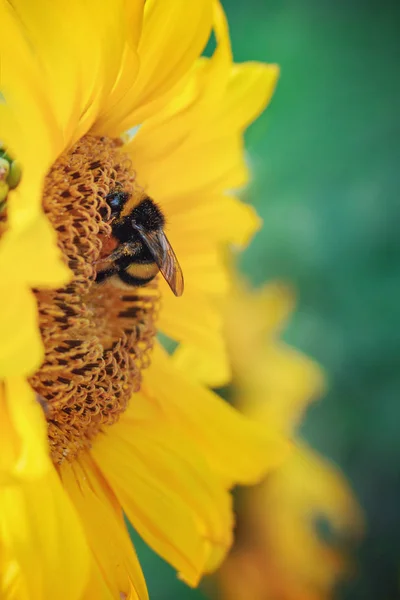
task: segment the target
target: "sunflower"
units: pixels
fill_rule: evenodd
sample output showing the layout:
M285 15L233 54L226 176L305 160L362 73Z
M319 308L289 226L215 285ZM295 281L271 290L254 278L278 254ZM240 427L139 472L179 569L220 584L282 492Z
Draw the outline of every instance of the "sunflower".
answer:
M258 485L248 490L241 490L238 500L238 530L234 546L217 575L219 598L226 600L323 600L332 599L336 584L350 574L353 564L348 554L350 537L359 537L363 528L361 510L348 483L338 468L305 444L295 432L308 405L321 394L325 386L322 370L314 361L284 343L280 338L281 332L293 308L293 295L288 288L280 284L268 284L256 291L251 291L243 281L237 280L228 303L227 314L227 336L234 376L235 403L248 415L265 422L295 441L295 448L275 471L271 473ZM192 353L183 348L180 352L180 367L185 368L192 360ZM325 538L318 530L317 521L326 526ZM341 536L345 538L347 544L339 543Z
M283 437L239 414L182 369L157 339L160 332L179 349L188 346L217 382L227 381L229 373L222 334L221 300L229 293L229 275L222 256L227 242L243 246L260 223L251 208L240 203L232 191L245 184L248 177L243 151L243 131L270 100L277 78L277 67L255 63L233 64L225 15L217 1L147 0L80 1L0 0L0 260L2 307L0 313L0 484L0 597L7 599L147 598L146 584L125 527L124 514L144 539L191 585L196 585L203 573L217 568L232 542L233 522L229 489L236 483L253 483L281 459L286 447ZM180 261L185 279L185 294L177 299L159 277L140 287L96 283L97 267L109 244L112 218L108 197L118 189L133 200L149 193L166 217L168 237ZM211 59L200 56L212 32L216 43Z

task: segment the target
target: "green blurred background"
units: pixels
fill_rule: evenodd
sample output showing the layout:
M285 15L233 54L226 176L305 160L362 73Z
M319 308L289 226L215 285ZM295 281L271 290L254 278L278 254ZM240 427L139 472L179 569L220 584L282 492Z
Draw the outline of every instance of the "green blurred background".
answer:
M264 220L264 227L244 256L242 267L256 285L274 278L289 280L298 291L298 307L286 333L286 340L318 360L329 374L329 394L309 410L302 431L315 448L338 463L349 478L368 519L368 534L358 553L359 575L339 596L348 600L392 600L399 598L400 548L400 402L400 306L400 204L398 191L400 180L399 114L400 104L400 8L395 3L334 0L225 0L236 60L262 60L281 64L281 79L270 109L248 130L246 141L254 177L244 199L254 204ZM190 590L177 580L175 574L134 536L144 568L152 600L194 600L204 598L201 592Z

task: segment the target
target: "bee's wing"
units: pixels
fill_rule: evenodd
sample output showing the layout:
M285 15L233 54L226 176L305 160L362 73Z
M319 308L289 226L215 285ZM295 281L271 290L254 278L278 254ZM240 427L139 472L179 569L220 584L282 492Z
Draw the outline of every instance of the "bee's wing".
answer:
M184 281L182 271L176 256L163 230L160 229L149 231L140 226L135 224L134 226L140 234L144 242L150 251L163 276L173 292L177 296L181 296L184 288Z

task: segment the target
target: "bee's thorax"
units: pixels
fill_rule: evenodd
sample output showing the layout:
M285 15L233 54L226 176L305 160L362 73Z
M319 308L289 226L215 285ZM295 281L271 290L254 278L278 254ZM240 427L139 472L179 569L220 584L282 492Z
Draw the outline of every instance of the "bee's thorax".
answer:
M131 218L134 223L141 226L147 230L152 231L163 228L165 224L165 218L161 210L151 198L147 197L141 201L139 205L134 208L131 214Z

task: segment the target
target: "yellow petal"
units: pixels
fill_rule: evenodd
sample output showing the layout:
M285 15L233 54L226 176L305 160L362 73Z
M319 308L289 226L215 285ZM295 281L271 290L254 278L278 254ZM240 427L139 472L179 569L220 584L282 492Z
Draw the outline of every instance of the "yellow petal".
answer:
M155 398L178 427L183 429L199 447L207 460L229 486L234 483L255 483L270 469L280 463L288 450L288 445L283 438L243 416L215 394L194 382L174 367L173 360L164 353L157 345L154 349L151 366L144 374L143 391L151 398Z
M11 4L5 2L1 13L6 15L7 21L2 28L3 47L2 52L4 75L2 83L3 93L7 103L14 109L22 128L38 127L41 123L29 123L29 113L33 110L47 109L48 118L53 120L53 128L56 144L56 155L63 149L65 132L64 125L69 119L69 113L76 104L76 82L71 86L70 71L74 62L68 54L64 37L66 29L61 20L60 6L47 0L38 0L35 6L25 0L16 0ZM30 81L34 96L23 97L22 92L27 83L24 76L27 72L31 75ZM43 146L43 129L42 136L36 136L36 142ZM75 1L71 1L70 9L73 17ZM25 145L32 145L34 140L25 139Z
M293 307L293 294L289 288L281 284L268 284L258 290L250 291L242 281L236 281L227 303L225 332L237 390L236 401L247 414L265 423L270 423L278 430L291 434L304 411L311 401L321 395L324 385L324 376L320 367L308 357L279 341L277 339Z
M96 563L92 560L92 567L90 572L90 576L87 584L85 592L80 600L115 600L116 596L112 594L109 587L105 581L102 573Z
M198 190L205 192L207 187L222 191L242 187L247 181L248 177L239 136L247 125L257 116L270 100L277 80L278 70L276 66L253 63L232 66L226 25L223 13L216 2L214 6L214 19L218 44L216 52L210 60L201 59L193 70L183 92L183 101L173 100L154 117L144 124L128 146L143 183L147 186L150 192L168 205L176 196L183 197ZM174 168L174 162L180 166L180 174ZM189 179L193 182L191 188L185 184Z
M359 536L363 528L363 519L359 508L346 481L338 469L303 445L299 445L286 462L263 487L252 505L253 515L258 515L258 533L272 551L273 562L281 574L290 573L287 583L291 593L287 593L288 598L296 598L295 590L306 590L317 598L327 598L336 580L345 575L349 565L347 557L341 552L340 546L331 546L318 535L315 526L315 518L324 518L333 528L334 533Z
M214 114L222 99L228 82L232 59L227 22L219 2L213 2L213 24L217 45L216 49L211 59L199 58L178 87L173 88L173 93L166 103L165 99L157 111L141 125L139 130L128 146L129 150L145 162L149 162L159 159L173 151L191 135L206 121L210 112Z
M184 342L189 343L200 349L205 353L209 353L213 356L220 353L220 350L223 344L222 339L222 324L221 317L208 299L201 293L194 293L189 290L185 290L185 295L178 299L171 294L170 290L165 289L165 293L163 296L163 301L158 321L158 326L161 331L177 342Z
M55 597L59 600L80 600L88 575L89 559L87 547L78 517L62 487L54 468L50 467L44 476L33 481L0 487L0 521L1 543L0 570L1 574L0 585L1 597L7 600L12 596L5 595L7 586L15 598L42 600ZM11 564L14 565L14 579L11 588L9 581L2 578Z
M337 468L300 443L285 462L260 485L242 493L239 518L245 534L219 571L220 594L228 600L239 600L273 598L289 600L325 600L332 597L333 590L339 582L352 573L352 564L339 540L343 534L347 543L350 536L358 538L363 528L363 518L347 482ZM317 532L317 519L323 519L330 527L331 543Z
M140 182L148 188L150 194L168 207L168 201L179 196L180 198L211 191L215 193L238 189L248 182L248 171L244 161L243 143L239 136L228 134L220 138L206 140L199 143L189 140L173 153L154 163L145 162L144 158L132 153L132 159L140 174Z
M51 466L48 456L47 429L42 409L36 400L34 392L26 381L22 378L7 378L0 386L0 436L2 448L0 456L0 485L15 483L19 480L34 480L44 476Z
M243 159L243 150L241 138L242 131L259 113L269 100L273 91L278 73L277 66L253 63L231 66L228 60L220 61L215 56L210 60L200 59L197 69L194 69L183 93L184 102L171 101L158 115L144 124L128 146L142 183L148 188L150 194L162 202L168 215L181 210L183 198L189 208L188 198L202 197L206 194L235 189L243 186L248 180L248 171ZM218 90L213 97L202 90Z
M267 64L252 62L235 64L231 71L226 93L226 98L224 104L220 109L215 120L215 124L219 132L232 130L234 128L238 130L243 130L263 111L270 101L276 86L279 74L279 67L274 64Z
M20 54L19 37L23 36L30 55L31 69L38 69L39 75L36 79L34 89L40 89L51 104L50 111L57 125L54 129L61 134L59 152L89 130L95 119L102 101L110 93L117 79L125 44L128 40L132 43L139 33L128 34L125 19L127 15L123 0L104 1L100 11L94 0L83 3L78 0L70 0L67 12L62 4L48 0L38 0L34 6L25 0L15 0L6 12L14 25L14 29L4 27L4 45L9 54L4 56L6 64L14 67L15 75L10 92L22 84L15 79L21 79L21 71L15 63L15 56ZM27 114L27 98L19 117L25 121ZM129 18L138 18L134 9L128 11ZM140 28L140 23L132 23L132 30ZM141 2L134 2L138 6L140 17ZM11 103L11 99L5 93L6 101ZM71 27L75 33L71 37Z
M3 575L0 581L0 597L9 600L30 600L28 591L20 577L20 568L16 560L10 559L8 562L5 558L2 565Z
M245 246L261 225L261 221L253 207L232 196L222 194L218 196L209 195L205 197L193 198L190 203L178 207L176 203L168 206L169 230L178 244L182 253L201 251L206 244L222 242L229 242L239 247Z
M2 68L0 72L0 92L4 100L0 103L0 139L3 146L20 162L22 170L22 179L17 189L10 192L7 211L8 229L1 242L0 249L6 245L8 236L23 235L38 218L41 213L43 179L53 161L61 149L60 133L52 117L52 112L47 99L37 82L40 82L40 74L32 59L28 45L10 14L10 5L3 7L0 0L0 8L2 16L1 28L14 35L20 45L17 54L17 63L13 63L14 55L8 56L10 45L6 43L7 39L0 35L0 54L2 58Z
M2 17L0 34L0 54L2 58L2 68L0 74L0 89L4 103L0 105L1 140L17 152L16 156L26 168L29 162L36 165L43 162L49 166L55 157L62 150L62 134L56 122L50 101L43 84L43 74L33 52L29 36L21 23L20 16L9 2L1 0L0 7Z
M148 423L141 421L140 426L132 419L124 415L120 422L111 428L104 439L97 439L93 448L93 454L102 471L110 482L123 508L132 524L152 548L175 567L189 585L197 585L205 566L210 550L210 544L222 545L226 549L231 541L232 519L229 496L207 466L192 444L164 421ZM134 395L132 410L134 415L134 403L136 399Z
M183 207L176 214L172 214L168 231L168 236L179 259L185 277L185 293L182 298L175 299L162 281L163 301L159 318L159 329L175 340L198 348L203 356L208 357L207 362L217 367L216 361L223 360L222 370L226 372L227 361L223 351L221 310L207 295L211 293L213 297L227 293L229 284L228 275L223 253L219 249L221 242L234 241L239 244L243 244L256 228L259 222L253 210L235 199L221 195L197 204Z
M182 253L179 237L175 240L175 235L167 235L177 255L184 274L185 284L185 292L192 293L199 292L200 303L204 292L212 297L223 295L228 292L230 284L229 274L226 268L225 261L222 254L221 249L217 244L209 244L203 250L203 252L193 252L186 255ZM160 285L164 286L163 281Z
M101 474L89 456L82 456L72 465L66 462L61 469L61 475L63 484L81 518L84 527L88 542L111 598L118 598L122 593L133 600L147 600L148 596L144 578L137 558L127 532L122 513L112 492Z
M34 281L37 269L46 270L50 275L48 283L55 281L58 285L66 281L68 272L60 260L60 254L55 245L55 236L45 218L40 216L41 210L43 179L49 167L63 147L62 135L53 117L52 108L42 82L43 78L26 34L14 9L9 3L1 1L0 8L2 16L0 42L0 52L2 59L2 67L0 75L0 89L3 99L0 103L0 134L2 142L22 165L22 179L17 189L10 192L8 204L8 230L3 236L0 246L0 269L2 280L11 275L13 279L26 280L25 275L28 270ZM36 244L43 248L40 258L45 260L38 268L38 261L34 261ZM32 247L32 227L39 228ZM13 263L14 255L18 255L18 264ZM32 262L36 267L32 273ZM25 249L29 245L28 253Z
M0 352L0 378L22 375L30 375L37 370L43 359L44 352L41 337L38 328L38 321L36 301L31 290L22 284L14 284L6 285L2 284L0 288L2 299L0 315L0 338L2 342Z
M6 600L13 598L17 600L27 599L44 600L57 594L57 598L79 599L86 582L88 562L87 548L81 531L79 522L62 488L49 457L46 425L42 410L27 382L20 378L11 378L6 380L0 388L0 414L2 448L0 466L0 597ZM59 584L64 589L58 590Z
M247 414L266 423L269 423L279 430L291 435L307 407L314 400L320 397L325 387L325 378L322 370L316 363L306 356L292 348L276 342L262 352L254 359L251 370L245 374L246 384L243 377L240 385L240 375L237 380L239 387L238 401Z
M10 218L11 230L5 232L0 243L0 271L4 282L18 282L25 283L33 287L58 287L68 282L71 276L69 269L62 261L61 253L57 246L56 233L45 216L41 215L31 221L30 226L23 230L19 223L13 228L13 222L17 220L18 216L14 219L11 213ZM10 198L10 202L18 201L19 189L17 188Z
M231 277L233 284L231 304L227 309L227 317L230 321L229 325L236 321L241 328L239 342L246 345L247 351L253 343L258 347L265 342L265 338L276 338L281 332L294 308L295 299L293 291L288 285L278 282L268 283L257 289L251 289L245 280L238 278L237 274L231 271Z
M136 45L133 48L130 44L126 44L121 62L121 67L113 88L110 92L108 98L105 98L101 106L101 111L92 127L92 132L96 135L106 135L112 137L117 135L115 132L124 133L124 126L122 117L124 113L124 105L130 102L128 99L134 89L134 83L139 67L139 60ZM132 21L139 27L142 19ZM139 11L143 11L142 6Z
M137 46L142 24L143 0L117 1L109 0L103 3L100 11L95 0L84 4L77 0L78 11L85 7L85 13L82 19L85 29L82 36L87 36L83 45L79 40L77 45L78 65L82 63L80 56L84 55L86 58L84 67L80 67L82 72L80 79L81 88L85 94L84 110L80 117L79 127L75 133L75 140L78 139L94 125L93 131L97 134L118 135L128 128L122 124L123 112L120 105L134 88L139 65ZM115 115L120 125L117 132L113 134L105 125L107 114ZM80 39L74 34L73 39Z
M139 72L134 84L118 107L114 120L108 119L107 130L109 135L117 135L133 126L141 123L156 111L157 107L165 105L165 99L173 87L188 71L205 46L211 30L212 14L212 0L200 0L190 4L184 0L170 0L166 3L155 0L148 0L145 5L143 28L138 47L140 66Z
M199 62L198 60L190 70L188 74L179 85L174 87L170 93L170 98L168 102L164 102L163 106L141 124L137 129L134 136L125 146L125 150L135 156L143 156L145 161L151 161L161 157L177 146L176 123L175 121L178 115L191 109L193 105L197 100L200 91L198 83L198 78L193 76L197 69Z
M209 122L223 105L231 69L231 54L226 19L219 3L213 2L213 17L217 43L216 50L211 60L200 59L196 67L191 72L185 87L180 91L180 99L172 98L169 104L164 105L156 116L145 122L127 148L140 175L140 180L159 201L165 202L177 195L183 195L214 186L216 191L236 188L242 186L247 180L247 170L243 161L242 143L234 130L219 136L214 135L215 126L209 128Z
M187 374L196 381L212 388L217 388L225 386L229 384L232 378L231 367L225 342L221 337L220 344L213 347L212 352L206 352L192 345L184 344L179 346L173 354L174 363L178 369Z

